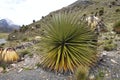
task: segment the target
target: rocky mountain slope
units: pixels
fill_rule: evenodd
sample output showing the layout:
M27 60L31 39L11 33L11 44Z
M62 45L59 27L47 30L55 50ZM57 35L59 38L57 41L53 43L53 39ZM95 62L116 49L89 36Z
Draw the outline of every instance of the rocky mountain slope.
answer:
M108 28L112 29L112 27L113 23L114 23L119 20L120 20L120 1L118 0L87 0L83 1L79 0L70 5L66 7L63 7L62 9L52 12L45 16L41 16L43 17L39 20L35 22L36 21L32 21L34 22L28 25L23 25L20 29L20 30L13 32L9 35L9 40L20 39L24 39L27 34L28 38L32 38L34 34L34 36L39 36L44 34L44 29L45 28L41 27L41 22L45 22L49 20L51 20L49 19L53 16L52 15L60 13L65 13L63 12L70 13L75 13L79 12L79 16L80 14L79 18L81 19L83 15L85 15L89 16L91 13L96 14L97 14L97 16L101 18L101 16L104 20L104 21ZM12 36L17 36L13 38Z
M19 29L19 26L11 23L10 20L5 19L1 19L0 22L0 32L11 32L16 29Z

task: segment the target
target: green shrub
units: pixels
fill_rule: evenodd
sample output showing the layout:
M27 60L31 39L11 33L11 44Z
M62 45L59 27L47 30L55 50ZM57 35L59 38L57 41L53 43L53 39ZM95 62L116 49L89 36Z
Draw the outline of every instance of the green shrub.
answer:
M38 63L34 66L40 67L41 65L42 64Z
M100 41L96 44L99 46L103 45L104 43L104 41Z
M26 37L21 40L23 41L28 41L28 38Z
M117 33L119 34L120 32L120 21L116 22L115 22L113 26L113 30Z
M0 62L0 67L1 67L5 70L7 66L7 64L2 62Z
M96 56L97 52L96 44L97 44L95 40L97 39L97 36L84 24L79 22L78 15L76 14L57 14L53 16L49 22L43 23L42 27L46 28L45 34L46 34L42 39L42 41L45 47L46 51L47 54L46 54L44 59L42 63L43 67L43 68L47 68L51 70L55 70L57 72L68 72L66 71L74 72L78 67L79 66L88 66L92 65L95 60L96 62Z
M6 43L2 43L1 45L0 43L0 47L3 47L5 44Z
M31 58L34 56L32 55L34 54L30 53L27 55Z
M106 44L112 44L113 42L113 40L111 38L110 40L106 40L105 43Z
M27 26L23 25L22 26L19 30L21 32L25 32L29 27L26 25Z
M117 2L113 1L112 0L111 5L116 5L116 3Z
M114 25L115 29L116 27L119 28L120 28L120 21L119 21L115 23Z
M99 11L99 16L102 16L104 13L104 8L100 10Z
M88 76L88 68L84 67L79 67L76 71L75 75L75 79L78 80L87 80Z
M37 21L33 20L33 24L34 23Z
M15 29L13 32L16 33L19 31Z
M36 24L35 26L36 28L40 28L41 27L40 24Z
M20 52L20 56L23 57L31 52L27 51L29 50L22 50L24 51Z
M98 73L95 77L95 80L104 80L105 74L103 71L99 70L98 69Z
M115 12L120 12L120 9L116 9Z
M27 67L23 67L24 70L32 70L32 68Z
M111 51L117 48L117 45L115 44L107 44L104 46L104 50L109 51Z

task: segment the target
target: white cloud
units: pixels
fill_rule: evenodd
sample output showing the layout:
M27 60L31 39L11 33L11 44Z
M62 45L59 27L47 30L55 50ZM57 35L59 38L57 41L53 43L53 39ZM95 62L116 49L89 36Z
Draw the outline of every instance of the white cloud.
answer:
M42 17L40 16L44 16L55 10L59 9L72 3L76 1L77 0L0 0L0 17L2 18L6 18L10 19L15 23L20 25L25 24L29 24L31 23L33 19L38 20Z

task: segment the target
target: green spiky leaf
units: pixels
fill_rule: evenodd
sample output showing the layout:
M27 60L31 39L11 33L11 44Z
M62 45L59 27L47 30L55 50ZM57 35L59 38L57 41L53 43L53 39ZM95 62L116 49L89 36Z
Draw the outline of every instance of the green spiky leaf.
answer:
M78 14L69 14L63 13L65 14L59 13L61 14L54 15L50 21L42 25L44 26L46 31L45 35L46 34L42 41L45 45L46 47L47 53L45 57L45 58L42 63L43 67L48 68L52 70L54 70L59 72L64 71L64 72L69 71L74 72L77 67L81 65L84 66L90 66L95 61L96 57L96 42L94 42L92 41L97 39L97 38L95 34L91 31L90 30L85 24L81 23L80 22L78 18Z

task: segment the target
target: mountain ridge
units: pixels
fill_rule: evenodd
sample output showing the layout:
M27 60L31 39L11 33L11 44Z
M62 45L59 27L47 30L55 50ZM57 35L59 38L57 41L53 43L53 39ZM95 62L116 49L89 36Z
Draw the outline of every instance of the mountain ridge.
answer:
M1 19L0 22L0 32L11 32L16 29L19 29L19 25L17 25L11 22L13 21L6 19Z

